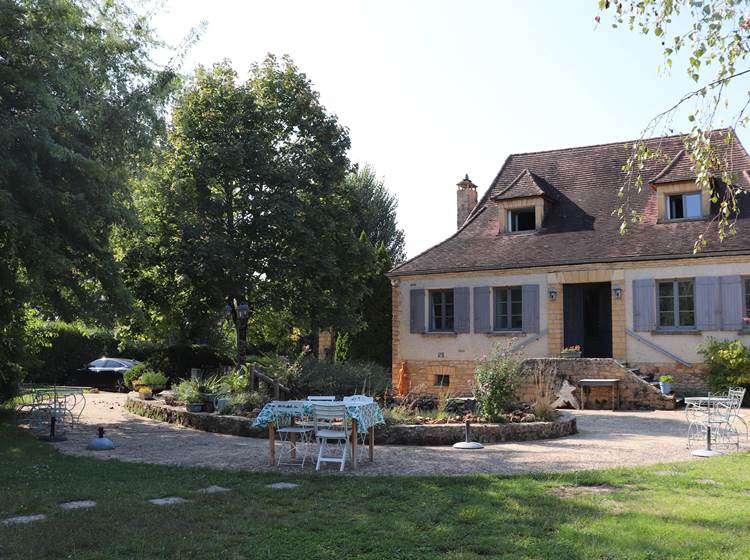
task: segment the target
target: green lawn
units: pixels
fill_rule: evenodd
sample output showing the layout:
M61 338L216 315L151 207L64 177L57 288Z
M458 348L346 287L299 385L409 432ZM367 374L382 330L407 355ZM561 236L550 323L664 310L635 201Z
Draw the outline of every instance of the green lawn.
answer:
M64 456L15 428L0 424L0 518L45 512L49 519L24 526L0 526L0 558L194 558L345 559L350 558L425 559L442 558L471 559L483 557L579 559L750 558L750 457L744 454L657 467L613 470L538 477L408 477L288 476L132 464ZM553 490L562 486L605 484L618 488L614 493L561 497ZM99 506L91 510L61 511L55 504L72 499L98 500ZM177 495L191 500L189 504L161 507L145 503L146 499ZM230 487L230 494L196 495L195 490L212 484ZM300 482L302 487L292 490L271 490L264 485L281 480ZM675 476L658 476L654 472L668 468L679 473ZM718 485L699 484L700 479L713 479Z

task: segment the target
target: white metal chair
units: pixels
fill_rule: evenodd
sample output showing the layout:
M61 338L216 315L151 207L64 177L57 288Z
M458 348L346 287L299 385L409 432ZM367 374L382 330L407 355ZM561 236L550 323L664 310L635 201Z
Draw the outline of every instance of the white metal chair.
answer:
M347 413L346 407L343 403L321 402L313 404L313 417L316 438L319 447L316 470L320 470L321 463L327 462L340 463L340 471L343 471L348 454L348 445L351 435L351 423ZM341 455L326 455L330 450L339 450Z
M275 411L274 416L275 430L279 437L279 441L281 445L278 456L277 465L290 465L303 467L308 456L311 443L311 438L313 431L312 427L301 425L294 425L294 416L299 413L299 408L293 405L288 405L281 403L276 403L274 406ZM293 454L296 456L297 462L292 459ZM299 461L300 451L302 456L301 462Z
M362 395L352 395L350 396L346 396L342 399L345 405L356 404L369 404L374 402L373 397ZM356 435L359 439L360 443L358 451L358 460L364 459L368 454L368 450L367 443L368 433L366 432L360 432Z
M728 396L732 401L732 406L731 421L737 420L744 426L745 436L745 441L748 441L749 432L747 423L741 415L741 407L745 396L746 390L745 388L730 388L728 391Z
M739 433L733 425L735 400L727 397L709 394L704 401L699 404L691 403L686 409L686 415L689 421L688 434L688 448L692 449L694 441L700 444L707 443L710 434L710 445L724 447L734 444L739 450Z

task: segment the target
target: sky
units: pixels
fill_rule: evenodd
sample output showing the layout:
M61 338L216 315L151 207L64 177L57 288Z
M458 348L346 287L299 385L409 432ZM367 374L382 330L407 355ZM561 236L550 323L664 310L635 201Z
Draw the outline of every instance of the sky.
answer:
M243 78L253 62L261 61L267 53L288 54L312 82L326 108L349 130L352 143L350 161L372 165L399 202L398 223L405 232L407 255L412 258L456 231L456 183L467 174L483 194L509 154L637 139L651 118L696 86L679 69L668 77L657 71L663 60L658 40L623 29L612 29L606 12L597 26L598 2L594 0L553 1L433 0L291 1L167 0L163 10L151 20L161 38L175 45L204 20L207 26L199 41L189 51L182 71L228 59ZM687 129L679 120L676 133Z

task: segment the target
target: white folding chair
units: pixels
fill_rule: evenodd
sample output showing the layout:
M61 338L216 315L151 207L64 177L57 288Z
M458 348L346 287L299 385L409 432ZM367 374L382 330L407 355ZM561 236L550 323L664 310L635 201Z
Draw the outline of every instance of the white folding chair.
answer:
M343 472L348 453L348 445L351 435L351 423L348 417L346 407L343 403L317 402L313 404L313 418L315 429L315 434L319 447L316 470L320 470L321 463L328 462L339 463ZM340 451L340 455L328 455L327 452L332 451Z
M301 425L294 425L293 419L299 412L299 408L292 405L286 405L282 403L276 403L274 406L274 416L275 430L278 435L281 446L279 451L277 465L291 465L304 467L309 451L311 443L311 438L313 431L312 427ZM301 462L299 461L300 451L302 456ZM296 462L292 459L294 454L296 458Z
M372 397L364 395L352 395L350 396L346 396L342 399L345 405L358 404L369 404L375 402ZM368 432L360 432L356 435L359 439L360 443L358 451L358 460L366 458L368 454L368 448L367 444Z

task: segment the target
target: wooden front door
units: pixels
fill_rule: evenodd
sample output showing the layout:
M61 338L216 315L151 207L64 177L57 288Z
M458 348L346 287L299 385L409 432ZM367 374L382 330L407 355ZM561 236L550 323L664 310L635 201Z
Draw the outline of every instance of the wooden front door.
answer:
M583 357L612 358L612 332L611 283L605 283L565 284L563 288L563 311L564 347L577 345L581 346Z

